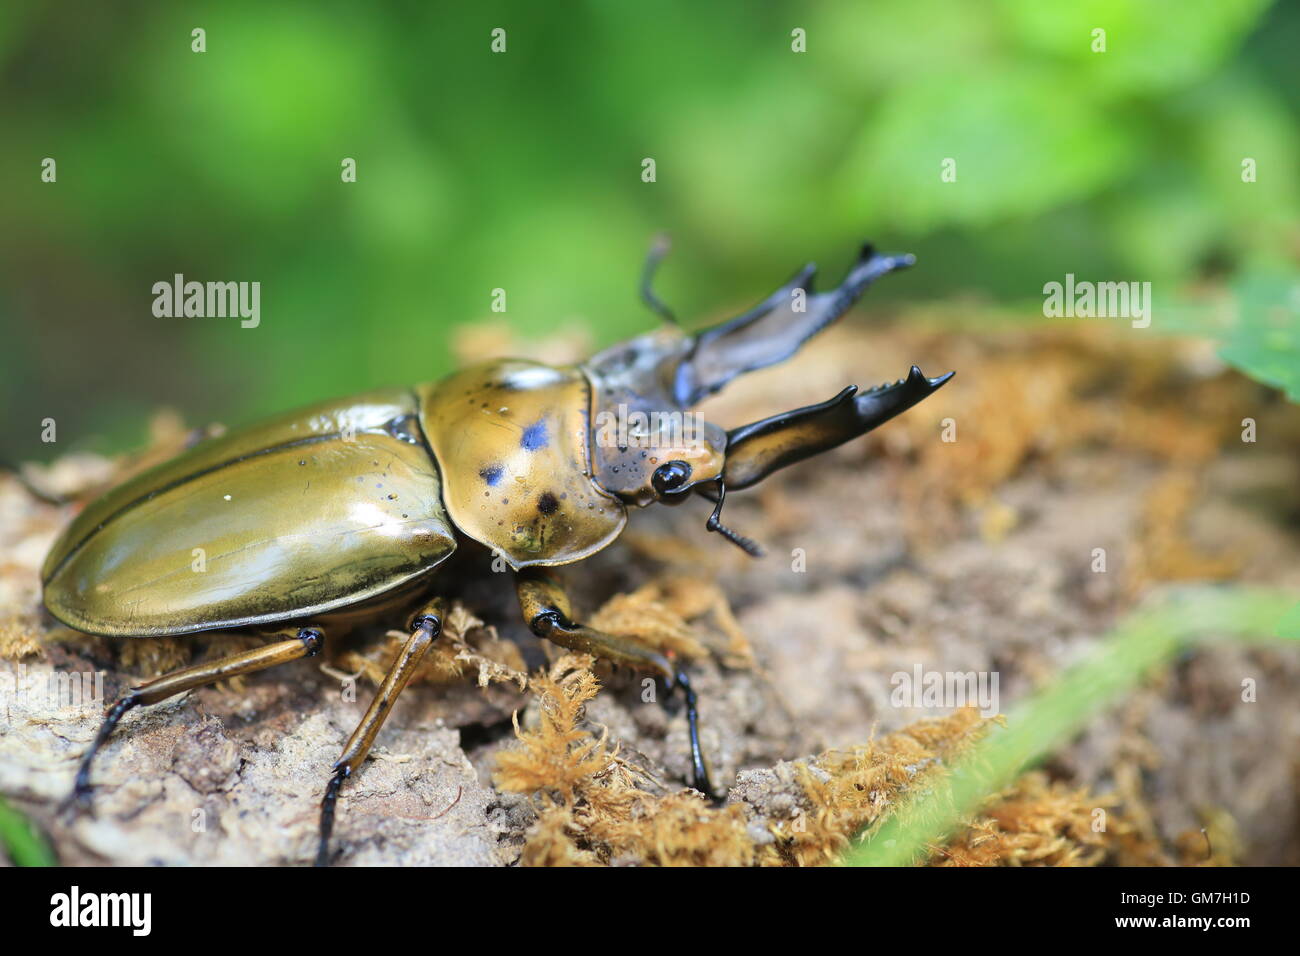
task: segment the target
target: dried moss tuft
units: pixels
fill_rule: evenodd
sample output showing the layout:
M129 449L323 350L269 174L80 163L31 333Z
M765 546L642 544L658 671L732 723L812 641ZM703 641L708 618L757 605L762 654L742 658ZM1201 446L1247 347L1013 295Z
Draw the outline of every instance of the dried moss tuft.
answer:
M459 602L455 602L447 614L440 637L422 661L413 678L414 683L443 684L464 680L467 666L475 669L477 685L481 688L496 682L514 683L522 691L529 681L518 645L501 639L494 628L487 625ZM329 659L333 666L351 674L363 676L376 685L381 683L410 634L390 629L379 640L369 641L361 648L334 649Z
M716 584L693 576L669 575L657 579L631 592L613 596L591 618L590 625L596 629L627 636L659 651L689 659L700 659L714 652L728 667L750 669L754 663L752 648L734 616L724 593Z
M39 630L33 618L15 616L0 621L0 659L18 661L43 655L44 649L39 637Z
M835 862L857 833L868 832L890 813L914 813L907 796L939 784L950 762L977 741L989 723L971 709L917 724L850 751L829 751L808 761L782 765L789 792L768 806L736 801L718 809L693 792L658 793L645 774L610 749L606 734L595 735L582 727L584 708L600 689L589 656L565 655L547 673L534 676L530 686L540 702L536 726L521 730L516 719L517 747L498 753L494 782L501 791L529 794L537 814L521 853L521 863L532 866L605 865L709 866L816 865ZM935 847L931 862L942 865L1094 865L1106 858L1118 837L1132 834L1112 813L1104 830L1096 828L1097 812L1114 804L1030 774L997 798L946 847Z
M1024 775L1011 790L1001 795L962 833L932 855L931 864L943 866L1092 866L1100 864L1114 848L1116 839L1129 833L1127 825L1111 811L1117 801L1113 796L1099 799L1090 795L1086 788L1070 788L1059 782L1050 782L1044 774L1037 772Z

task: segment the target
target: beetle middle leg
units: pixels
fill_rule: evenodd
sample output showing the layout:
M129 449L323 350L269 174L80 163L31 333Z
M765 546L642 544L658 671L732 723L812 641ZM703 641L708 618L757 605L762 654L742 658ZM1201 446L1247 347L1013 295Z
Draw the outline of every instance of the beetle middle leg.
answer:
M630 639L602 632L571 621L569 597L553 572L542 569L527 569L517 573L516 587L522 613L534 633L559 645L638 669L655 671L663 677L670 687L681 692L686 705L692 769L692 786L712 799L717 799L700 743L697 698L686 672L674 666L667 657Z
M396 658L361 721L349 739L340 757L334 765L334 773L327 785L321 806L319 843L315 866L326 866L329 861L329 843L333 828L338 794L343 783L364 761L395 700L408 683L423 657L441 632L445 603L440 597L429 602L412 615L409 625L410 636Z
M153 704L186 691L225 679L250 673L320 653L326 636L321 628L309 625L298 628L293 637L215 660L201 663L164 675L134 688L113 704L77 771L73 790L63 805L64 810L76 806L89 807L92 790L89 780L91 766L95 756L109 738L124 715L137 706Z

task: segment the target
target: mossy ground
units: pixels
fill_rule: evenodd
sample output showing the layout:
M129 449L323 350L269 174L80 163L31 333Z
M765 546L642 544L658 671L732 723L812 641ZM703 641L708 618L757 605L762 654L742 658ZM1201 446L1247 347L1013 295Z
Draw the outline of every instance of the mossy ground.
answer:
M691 663L702 698L705 748L731 799L720 808L687 791L685 719L676 701L649 700L641 677L540 645L519 622L509 582L471 552L445 579L456 606L445 637L395 711L372 760L341 804L339 843L343 862L456 862L514 864L812 865L833 862L851 841L935 785L988 726L973 711L894 705L889 675L925 669L998 672L1003 710L1081 656L1154 587L1173 580L1244 581L1300 589L1300 426L1293 406L1217 364L1202 346L1096 327L953 334L918 313L890 326L838 328L788 366L740 381L705 411L726 426L827 398L848 381L869 387L918 363L931 375L956 367L959 376L939 394L872 436L791 470L728 504L728 523L767 544L769 558L755 563L705 531L699 508L639 514L620 544L567 573L579 609L593 625L632 635ZM1046 765L988 801L929 861L937 865L1052 865L1300 862L1294 777L1299 763L1300 659L1294 650L1225 648L1190 654L1102 715ZM0 730L0 793L48 829L68 862L303 862L309 855L316 803L329 765L401 637L381 623L331 647L323 665L310 662L200 692L125 724L96 771L105 804L97 820L63 822L52 811L98 718L94 708L12 711ZM35 569L72 508L43 504L0 475L0 651L10 667L102 670L111 694L130 681L244 645L248 638L112 642L59 630L40 613ZM163 416L147 453L118 463L70 456L34 479L57 491L85 491L174 451L186 430ZM480 329L466 351L501 348ZM1253 703L1241 700L1243 679L1265 689ZM210 830L191 829L195 808L212 817ZM1256 442L1241 441L1245 418L1255 421ZM338 690L355 679L359 703Z

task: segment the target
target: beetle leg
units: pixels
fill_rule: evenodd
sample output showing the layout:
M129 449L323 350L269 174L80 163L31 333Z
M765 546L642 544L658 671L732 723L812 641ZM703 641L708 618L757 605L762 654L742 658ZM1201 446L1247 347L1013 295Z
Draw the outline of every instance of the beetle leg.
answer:
M329 865L329 843L333 828L338 794L343 783L364 761L395 700L407 684L423 657L441 632L444 602L439 598L431 601L413 615L410 621L410 636L390 668L383 682L333 768L335 772L329 781L321 804L320 831L316 866Z
M319 627L305 626L298 628L294 637L215 660L201 663L167 674L133 688L109 708L105 719L77 771L73 790L60 809L68 809L74 806L89 807L92 789L88 779L93 759L109 738L125 713L137 706L153 704L191 689L225 679L261 670L305 657L315 656L323 646L325 635Z
M544 569L528 569L518 573L516 585L521 610L532 631L539 636L565 647L638 669L655 671L663 677L671 690L681 691L686 704L692 768L692 786L710 798L716 798L699 739L697 698L685 671L675 667L667 657L632 640L593 629L571 621L568 595L554 574Z

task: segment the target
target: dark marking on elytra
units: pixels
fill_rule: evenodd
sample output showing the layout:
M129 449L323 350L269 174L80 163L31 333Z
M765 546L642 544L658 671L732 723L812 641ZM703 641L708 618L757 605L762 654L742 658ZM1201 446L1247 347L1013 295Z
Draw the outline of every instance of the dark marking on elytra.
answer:
M538 499L538 511L543 515L548 516L554 513L559 507L559 501L552 492L548 491L541 494Z

